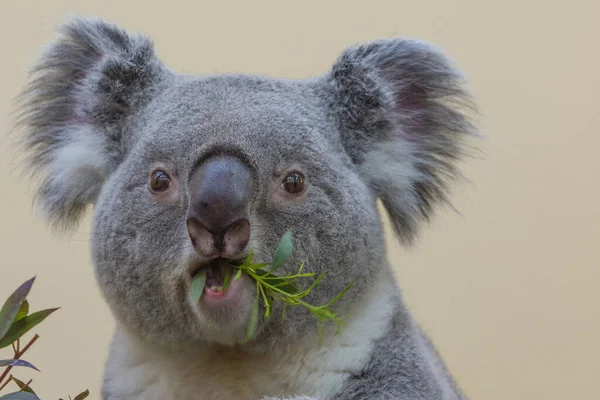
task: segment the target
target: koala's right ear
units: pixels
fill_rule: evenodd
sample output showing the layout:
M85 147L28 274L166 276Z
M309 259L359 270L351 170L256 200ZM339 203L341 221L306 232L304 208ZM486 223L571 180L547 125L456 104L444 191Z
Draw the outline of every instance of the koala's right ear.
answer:
M94 203L106 178L122 161L133 140L132 133L127 131L126 119L142 109L160 90L169 73L155 56L152 42L144 36L132 36L115 26L97 19L74 18L60 28L58 37L50 45L32 70L29 82L18 99L17 127L24 129L22 143L27 153L26 171L34 176L41 175L42 180L36 195L38 204L53 226L65 229L73 228L82 216L87 205Z
M472 120L477 108L468 92L462 74L448 57L432 44L399 38L371 42L349 48L340 56L327 77L332 96L331 109L338 122L343 145L355 164L359 173L387 209L396 231L404 242L410 243L416 236L422 222L429 219L436 204L446 202L451 182L461 175L456 165L470 152L466 139L477 135L477 129Z

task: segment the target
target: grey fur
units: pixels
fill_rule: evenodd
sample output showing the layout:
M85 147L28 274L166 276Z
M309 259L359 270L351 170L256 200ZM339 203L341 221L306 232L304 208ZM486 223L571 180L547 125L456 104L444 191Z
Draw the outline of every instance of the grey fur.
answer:
M128 150L131 138L123 136L125 120L144 106L166 75L163 67L155 57L151 41L143 36L131 36L115 26L106 24L99 20L74 20L61 27L57 41L49 47L31 72L32 77L19 99L21 112L16 123L27 130L23 137L23 145L28 151L27 171L32 174L42 173L46 178L39 188L38 199L46 215L55 226L66 229L74 228L85 210L85 206L95 201L105 178L123 158ZM56 153L84 132L99 140L94 151L101 152L106 161L101 165L84 165L86 179L76 185L61 185L53 180L53 173L57 173L52 164Z
M143 36L131 36L113 25L97 20L74 19L62 27L58 37L40 59L21 97L19 125L25 130L23 144L29 155L28 169L42 178L38 200L55 227L74 228L88 205L94 205L92 252L98 283L120 326L142 341L166 352L189 351L208 345L238 346L240 352L277 352L292 342L316 335L313 317L302 308L288 309L285 324L276 323L282 310L276 306L268 323L261 322L258 340L241 345L246 307L228 310L216 325L202 320L189 300L187 266L191 248L185 225L189 173L199 160L211 153L236 153L249 162L257 176L251 207L252 231L249 246L259 259L268 262L281 235L291 227L296 247L285 273L304 261L307 271L327 272L326 280L309 295L308 301L322 304L354 280L353 290L337 304L339 312L355 311L380 272L391 270L385 258L384 235L376 206L377 197L382 200L402 241L412 242L422 221L428 219L436 203L446 201L450 182L459 175L456 165L465 153L465 139L476 132L467 115L474 108L459 72L439 50L421 42L399 39L379 41L347 49L327 74L308 80L287 80L245 75L191 76L171 72L155 57L150 40ZM410 317L397 290L395 314L360 374L353 375L335 399L384 398L462 398L439 357ZM279 180L290 168L303 170L310 185L305 201L287 201L275 195ZM157 166L168 170L178 187L177 197L167 202L153 201L146 190L149 173ZM109 377L102 398L121 398L109 386Z
M455 165L465 154L465 138L476 133L475 128L468 117L468 112L476 110L474 104L465 88L463 76L447 57L430 44L412 40L381 40L348 49L338 60L331 73L331 81L336 93L332 106L337 115L344 145L373 191L380 197L391 217L397 232L404 241L411 242L416 236L421 220L428 220L436 202L447 202L448 184L459 175Z
M449 398L462 400L465 396L449 374L443 361L421 328L417 326L402 304L398 303L397 311L392 320L388 330L380 342L374 348L371 358L362 371L349 379L345 388L331 400L360 399L375 399L388 400L409 398L414 399L440 400Z

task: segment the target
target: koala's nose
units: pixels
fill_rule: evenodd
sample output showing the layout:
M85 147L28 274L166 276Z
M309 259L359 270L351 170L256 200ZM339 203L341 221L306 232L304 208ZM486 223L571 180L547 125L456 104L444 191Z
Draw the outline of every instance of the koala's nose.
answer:
M209 258L221 257L230 258L234 257L246 247L250 236L250 224L248 210L252 187L252 171L246 164L234 157L218 157L207 160L195 171L191 177L189 186L191 195L187 216L187 228L192 242L196 250L202 257Z

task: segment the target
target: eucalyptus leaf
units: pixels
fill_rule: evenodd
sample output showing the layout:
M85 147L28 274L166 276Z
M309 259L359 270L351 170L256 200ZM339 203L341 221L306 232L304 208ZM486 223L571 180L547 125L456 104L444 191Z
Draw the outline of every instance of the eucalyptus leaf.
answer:
M334 312L327 308L317 308L311 311L316 317L324 321L330 319L334 319L336 316Z
M290 294L294 294L298 292L298 288L288 281L286 278L273 275L270 275L270 272L265 271L261 270L257 270L256 275L262 276L265 281L269 283L269 285L274 286L283 291Z
M301 293L299 295L301 298L304 297L309 294L311 290L318 285L323 279L325 275L325 271L318 276L318 277L310 286Z
M259 311L259 299L258 292L254 299L250 313L249 320L246 331L245 341L249 341L255 337L258 323Z
M335 303L336 302L343 297L348 290L352 287L354 282L351 282L343 291L339 293L336 297L323 307L328 307Z
M21 391L30 393L35 394L35 393L31 387L24 382L11 375L11 379L18 385Z
M272 302L271 295L267 294L265 290L262 286L260 286L260 290L263 297L264 302L265 310L264 318L267 319L270 317L272 308Z
M298 289L291 283L283 277L278 277L274 275L270 275L270 273L266 271L261 270L257 270L256 275L262 276L264 280L268 282L271 286L277 287L285 292L290 294L294 294L298 292Z
M231 278L231 275L230 268L226 268L226 274L225 272L224 282L222 288L223 291L227 290L227 289L229 286Z
M47 317L52 313L58 309L57 308L39 311L29 315L20 320L13 323L9 329L1 339L0 337L0 348L8 346L14 342L26 333L31 329L43 321Z
M15 321L22 319L28 315L29 309L29 304L27 300L24 300L22 304L21 305L20 309L16 316Z
M89 395L89 390L87 390L83 392L76 396L73 400L82 400L88 397Z
M323 327L324 322L333 321L337 326L339 331L343 324L343 317L338 316L330 306L342 298L351 287L352 283L325 305L317 306L312 305L302 300L306 296L325 278L325 271L317 275L317 272L302 273L305 263L301 264L297 272L281 276L271 274L275 269L287 262L293 249L291 232L288 231L281 240L278 247L270 270L261 269L267 264L255 264L252 249L242 265L231 265L238 270L233 280L238 279L244 271L256 284L256 296L253 302L246 331L245 342L255 337L258 323L259 309L259 301L262 297L265 310L264 315L265 320L270 317L274 301L281 301L283 305L281 320L282 324L285 319L286 306L301 306L305 308L316 318L319 335L319 343L322 343ZM295 284L297 280L304 278L310 278L318 276L307 289L300 292ZM226 278L226 286L230 281Z
M238 269L238 270L233 279L234 281L240 278L242 274L242 269Z
M5 395L1 397L0 396L0 400L41 400L35 394L24 391L18 391L20 392L16 392Z
M271 267L271 273L277 269L282 265L286 263L293 250L292 234L291 231L287 231L283 236L280 241L275 253Z
M0 360L0 367L11 366L15 366L26 367L34 369L38 371L40 370L38 369L30 363L26 361L18 359L6 359L4 360Z
M255 271L258 271L265 267L269 265L270 264L263 263L259 263L261 264L253 264L249 266L249 268Z
M6 335L18 314L21 309L22 304L25 300L35 280L35 277L23 283L7 300L0 311L0 338Z
M191 283L191 289L190 293L195 303L198 303L204 291L206 280L206 276L207 272L206 268L202 268L197 272L195 274L192 278Z
M244 264L249 265L253 262L254 255L254 251L251 249L244 262Z

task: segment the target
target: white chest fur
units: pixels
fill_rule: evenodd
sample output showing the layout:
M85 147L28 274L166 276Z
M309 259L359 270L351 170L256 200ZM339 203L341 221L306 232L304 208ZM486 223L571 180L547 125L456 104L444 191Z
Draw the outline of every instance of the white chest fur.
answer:
M313 346L295 347L282 354L253 355L236 353L232 351L209 349L190 360L183 357L160 357L146 350L142 350L135 340L120 333L115 336L106 370L105 390L112 395L109 400L163 400L167 399L196 400L213 399L256 400L266 396L282 396L309 395L319 398L326 398L339 390L348 376L359 371L368 360L375 341L383 335L393 312L393 295L396 286L385 274L373 285L362 307L350 314L343 331L319 348Z

